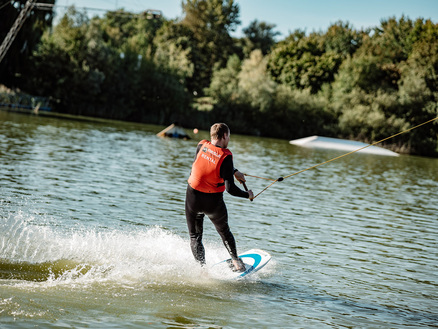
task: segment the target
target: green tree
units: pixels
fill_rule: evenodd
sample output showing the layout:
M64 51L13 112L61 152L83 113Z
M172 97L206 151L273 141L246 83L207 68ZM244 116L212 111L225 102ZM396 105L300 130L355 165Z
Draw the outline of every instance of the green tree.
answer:
M265 112L270 108L275 94L276 83L271 78L266 69L267 59L263 57L262 53L260 49L256 49L251 53L250 58L243 61L241 70L238 76L239 81L238 85L239 95L241 102L249 104L258 111Z
M194 65L192 61L196 56L196 46L191 40L190 36L192 33L189 29L184 26L173 21L166 21L163 25L157 32L153 42L155 47L154 58L155 63L161 68L168 69L185 80L190 79L194 73Z
M412 50L406 62L400 64L401 76L399 83L399 98L400 106L403 110L403 115L410 124L410 126L414 126L438 116L438 25L432 23L429 19L425 22L421 20L416 20L414 27L416 36L415 41L412 46ZM404 138L405 142L410 147L409 152L426 155L434 155L438 153L438 122L432 124L424 127L420 130L416 130Z
M34 67L29 84L34 86L37 94L54 97L57 101L56 110L70 113L164 124L176 118L187 106L188 100L183 80L168 67L157 67L153 60L151 53L152 46L147 43L154 38L145 37L145 24L132 16L133 23L124 19L119 21L122 26L117 26L113 20L109 26L107 18L94 18L90 21L85 15L71 8L52 32L44 35L42 43L33 57ZM134 30L120 34L117 30L123 31L123 26L132 24Z
M347 22L338 21L330 26L325 34L323 34L324 43L324 47L327 52L335 52L341 54L343 59L347 58L347 57L352 55L362 46L364 37L366 37L369 33L369 31L357 31Z
M392 19L382 22L381 28L376 28L376 32L369 37L364 39L363 46L351 57L346 60L341 67L332 88L333 92L332 96L331 107L339 117L339 126L343 135L367 141L375 141L396 133L433 118L437 113L436 99L437 75L437 25L428 21L418 20L414 23L403 17L398 21ZM437 136L433 129L425 128L400 137L395 141L390 141L397 150L411 153L428 154L436 152Z
M106 57L101 44L95 39L91 40L86 37L97 36L92 25L89 32L90 24L85 14L78 12L71 7L68 12L54 29L52 34L47 31L43 37L42 42L32 58L34 66L31 72L33 79L29 79L29 88L34 85L34 92L40 95L54 97L59 103L59 109L79 114L86 113L94 97L100 92L104 74L95 64L98 60L97 53L102 57L100 61L104 62Z
M260 49L265 56L271 49L271 48L275 43L275 37L281 33L273 29L277 26L274 24L269 24L265 22L259 22L258 20L254 20L249 24L250 25L242 30L245 36L243 39L244 46L243 47L243 52L245 57L249 57L251 52L256 49Z
M354 45L359 46L360 42L356 41L352 42L351 35L351 30L348 25L344 26L339 23L331 27L327 36L320 33L313 33L306 37L304 32L297 30L284 41L277 44L272 51L269 57L268 64L268 70L276 82L288 85L295 89L310 89L312 93L317 93L325 83L331 83L343 60L355 49ZM336 31L344 31L341 33L335 34ZM338 40L334 37L339 35Z
M219 103L224 104L228 103L229 104L236 103L238 96L238 87L239 81L238 76L240 72L241 68L241 61L237 55L232 55L228 60L225 68L215 70L213 73L210 86L206 89L205 93Z
M235 30L236 26L241 22L238 20L239 14L239 8L234 0L188 0L182 3L182 6L185 16L181 23L192 31L192 38L197 49L194 53L199 55L192 59L194 66L194 73L193 78L189 81L190 89L196 94L202 94L204 88L209 86L214 66L218 63L220 67L224 67L229 56L232 52L233 46L233 41L229 33Z
M326 99L322 96L318 94L312 94L309 89L305 90L301 90L293 89L289 86L280 83L276 88L276 92L273 98L273 103L263 122L263 134L273 137L290 139L294 139L314 135L322 135L324 136L333 134L333 126L336 125L336 118L328 109Z
M147 18L146 13L138 14L134 14L121 10L115 11L107 12L104 18L100 20L100 24L104 33L104 38L110 46L116 49L120 49L124 46L128 45L136 52L144 57L150 57L155 50L153 46L153 41L158 31L165 22L163 18L149 19Z
M214 102L223 105L228 104L233 105L240 104L252 109L253 112L266 112L271 105L275 94L276 83L271 79L266 70L266 58L263 57L261 50L257 49L252 52L249 58L241 62L236 54L230 57L225 68L214 71L210 87L206 89L206 94L213 98Z

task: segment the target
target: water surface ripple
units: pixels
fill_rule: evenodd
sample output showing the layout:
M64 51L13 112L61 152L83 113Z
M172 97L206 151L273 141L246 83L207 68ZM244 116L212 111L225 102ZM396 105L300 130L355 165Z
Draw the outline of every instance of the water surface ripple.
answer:
M0 327L7 328L53 327L194 328L419 328L436 327L438 322L438 202L438 159L411 156L389 157L366 154L354 154L276 183L252 202L226 195L231 227L241 251L257 247L273 254L273 261L258 275L249 280L238 282L224 282L212 279L196 265L190 252L184 213L185 188L198 139L209 138L205 131L189 141L157 138L155 134L163 127L108 121L95 122L30 116L0 111ZM234 154L235 166L245 173L270 178L285 176L340 155L334 151L304 149L281 140L232 135L229 147ZM227 256L212 225L206 221L204 242L207 250L207 263L212 264ZM247 184L257 194L270 182L248 176Z

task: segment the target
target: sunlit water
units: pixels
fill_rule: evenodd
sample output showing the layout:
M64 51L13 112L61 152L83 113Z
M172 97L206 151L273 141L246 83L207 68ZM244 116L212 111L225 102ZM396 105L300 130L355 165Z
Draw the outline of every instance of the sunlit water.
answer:
M251 202L226 195L231 227L241 251L259 247L272 254L273 260L261 271L248 280L230 282L213 279L195 263L190 251L184 214L185 188L197 142L208 135L203 131L191 141L164 139L154 136L162 127L115 122L90 122L30 116L0 112L0 328L84 328L409 328L436 327L438 323L438 160L411 156L390 157L354 154L276 183ZM230 145L237 168L249 174L270 178L285 176L337 156L339 152L303 149L287 141L232 135ZM206 222L204 243L207 251L207 261L210 266L228 255L211 223ZM258 194L270 181L249 177L246 184Z

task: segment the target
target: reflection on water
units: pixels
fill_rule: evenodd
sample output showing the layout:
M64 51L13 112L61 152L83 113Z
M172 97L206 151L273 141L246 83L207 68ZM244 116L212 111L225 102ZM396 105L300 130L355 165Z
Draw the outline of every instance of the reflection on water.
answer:
M195 264L189 248L184 213L185 188L198 139L209 138L204 131L190 141L164 139L154 136L162 127L106 121L88 122L21 115L0 111L0 322L5 328L50 327L100 327L114 325L127 328L156 327L244 328L291 327L309 328L340 327L397 328L434 326L438 321L437 243L438 233L438 160L411 156L389 157L361 154L351 155L276 183L251 202L226 195L231 224L240 252L255 247L265 249L273 255L273 260L258 275L244 282L223 282L212 279ZM341 154L333 151L306 149L291 145L288 141L233 135L230 144L236 167L251 175L275 179L318 164ZM227 255L212 225L205 223L205 239L208 263L213 264ZM247 185L257 194L271 182L248 176Z

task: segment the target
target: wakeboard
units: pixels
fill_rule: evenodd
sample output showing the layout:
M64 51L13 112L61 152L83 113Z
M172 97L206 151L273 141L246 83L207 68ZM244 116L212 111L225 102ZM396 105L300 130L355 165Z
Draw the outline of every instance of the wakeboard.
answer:
M264 267L272 258L270 254L260 249L252 249L239 255L245 266L245 270L241 272L234 271L234 269L230 258L213 265L210 270L213 277L226 280L241 279L249 276L255 273Z

